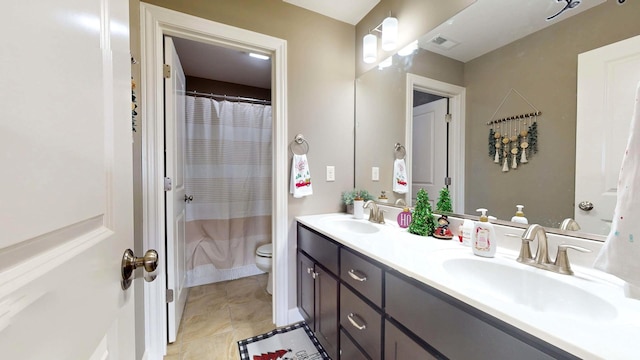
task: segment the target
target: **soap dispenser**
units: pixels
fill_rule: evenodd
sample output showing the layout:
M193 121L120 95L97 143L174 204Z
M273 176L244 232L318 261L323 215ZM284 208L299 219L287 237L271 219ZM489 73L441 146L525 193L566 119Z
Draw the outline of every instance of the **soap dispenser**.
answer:
M524 215L523 211L522 211L524 207L523 205L516 205L517 209L515 216L512 217L511 220L513 222L524 224L528 224L528 220L527 219Z
M494 257L497 246L497 239L493 225L488 221L489 219L487 215L487 209L480 208L475 211L482 212L479 221L475 222L472 234L472 249L474 254L483 257Z

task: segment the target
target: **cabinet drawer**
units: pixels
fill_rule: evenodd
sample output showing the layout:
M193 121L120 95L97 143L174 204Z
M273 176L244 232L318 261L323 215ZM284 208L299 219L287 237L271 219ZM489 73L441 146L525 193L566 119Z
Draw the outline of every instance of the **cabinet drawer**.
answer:
M298 248L304 251L319 263L333 273L337 275L339 270L338 261L339 248L337 244L318 234L298 224Z
M382 339L381 337L382 317L379 312L366 303L344 285L341 285L340 294L340 324L362 349L364 349L373 360L377 360L381 358L381 347Z
M436 360L437 358L433 356L421 346L414 341L387 320L385 323L385 353L384 360L391 360L419 359L423 360Z
M386 272L385 293L385 308L388 315L404 326L445 356L451 359L575 359L577 358L520 330L456 300L436 290L392 274Z
M341 265L340 276L343 282L348 284L365 297L379 307L382 307L382 269L371 262L363 258L344 248L340 248Z
M340 359L345 360L369 360L357 347L345 333L344 329L341 329L340 334Z

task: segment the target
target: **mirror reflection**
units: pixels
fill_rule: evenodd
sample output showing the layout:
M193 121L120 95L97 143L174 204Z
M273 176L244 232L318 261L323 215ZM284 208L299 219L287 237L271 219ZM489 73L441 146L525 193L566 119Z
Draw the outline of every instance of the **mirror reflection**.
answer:
M475 215L475 208L488 208L490 214L501 220L510 220L516 211L516 205L524 205L524 213L530 222L557 229L566 218L575 218L584 232L606 235L615 202L615 184L631 115L635 85L640 79L640 74L631 72L640 65L623 65L602 76L607 84L582 86L577 64L585 62L583 53L600 53L598 60L617 64L625 61L602 58L602 54L613 54L613 50L604 46L637 36L640 32L636 14L640 13L640 2L588 1L547 21L562 5L555 1L528 1L480 0L418 40L420 47L408 56L393 55L391 66L366 72L356 80L356 188L365 188L375 195L385 190L392 203L401 198L411 201L411 192L405 194L393 192L394 144L408 144L406 160L410 185L434 182L428 196L435 202L444 180L442 166L447 163L455 212ZM436 123L413 121L413 117L434 113L419 107L439 101L448 107L452 117L448 138L445 129L435 132ZM495 143L490 141L490 130L517 137L508 143L509 153L515 147L519 148L517 169L511 168L513 155L507 153L508 169L503 172L504 158L495 164ZM597 105L605 110L590 110L577 100L594 98L589 89L611 88L616 101ZM530 142L530 138L517 136L523 129L528 130L534 120L537 124L537 153L526 152L528 162L520 163L523 142ZM582 184L598 178L604 179L593 198L579 190ZM542 113L525 121L513 120L487 126L490 121L536 112ZM629 45L624 59L638 61L640 50L636 40ZM595 118L596 137L584 134L579 125ZM583 200L594 203L591 212L578 207ZM379 168L379 181L372 180L372 168ZM590 149L600 149L601 156L586 155ZM457 114L454 108L460 102L464 103ZM478 29L469 28L470 24L480 24ZM455 88L463 89L462 95L456 93ZM603 123L599 118L606 118L610 125ZM451 88L438 87L442 83Z

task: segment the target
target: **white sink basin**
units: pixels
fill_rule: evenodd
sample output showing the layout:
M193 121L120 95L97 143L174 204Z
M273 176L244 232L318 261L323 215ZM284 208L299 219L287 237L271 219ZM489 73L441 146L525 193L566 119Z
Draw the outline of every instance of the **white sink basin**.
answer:
M381 230L371 223L365 222L361 220L351 219L340 219L338 220L334 220L330 222L331 226L335 227L336 229L341 231L345 231L357 234L372 234Z
M354 235L367 234L373 234L379 232L380 228L372 223L365 220L359 220L351 218L345 217L330 217L323 220L323 225L331 228L336 231L349 233Z
M501 301L524 306L536 311L557 313L559 316L598 321L605 321L613 319L617 316L616 308L604 299L569 282L556 279L558 275L516 263L512 266L508 264L497 262L497 258L489 260L469 258L453 258L442 262L443 270L449 275L455 278L455 282L465 287L495 298Z

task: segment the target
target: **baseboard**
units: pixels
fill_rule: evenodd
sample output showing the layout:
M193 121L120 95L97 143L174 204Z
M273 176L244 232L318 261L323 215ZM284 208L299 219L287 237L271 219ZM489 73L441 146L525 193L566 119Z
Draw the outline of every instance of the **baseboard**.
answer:
M288 316L288 320L289 324L291 324L299 322L304 320L298 308L296 306L295 308L289 309Z

